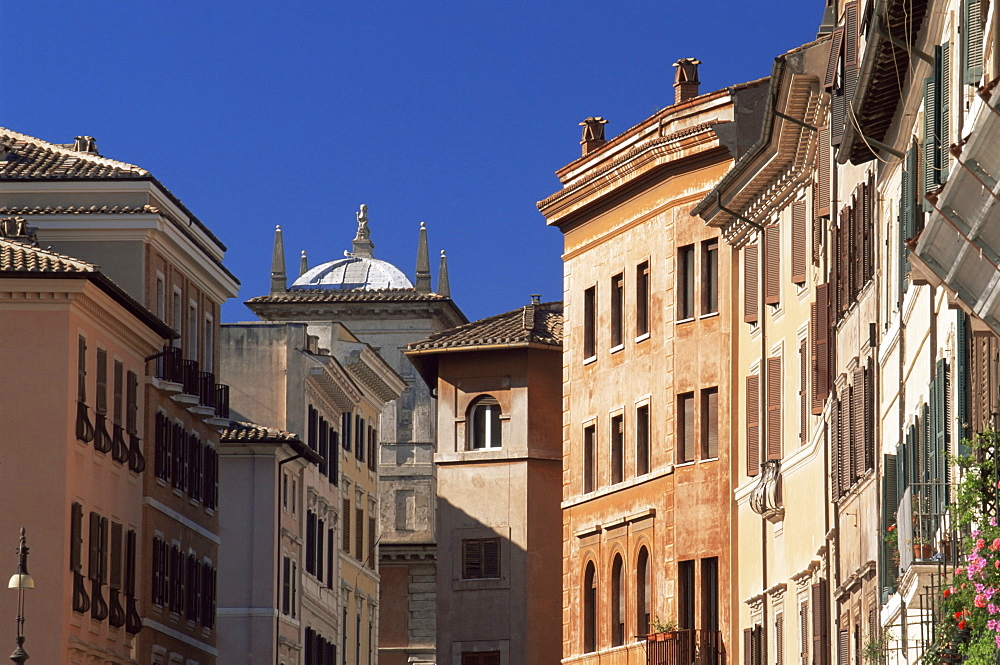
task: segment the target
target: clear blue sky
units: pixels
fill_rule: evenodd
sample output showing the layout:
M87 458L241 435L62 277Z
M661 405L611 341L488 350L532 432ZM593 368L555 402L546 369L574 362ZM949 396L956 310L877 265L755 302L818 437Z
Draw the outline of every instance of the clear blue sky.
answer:
M6 47L0 59L0 125L53 142L71 142L75 135L93 135L103 155L148 168L228 245L226 264L243 282L239 297L223 308L225 322L254 318L241 302L267 292L274 225L283 226L289 270L297 270L299 250L308 250L311 265L341 257L355 234L357 205L367 203L376 256L397 265L412 278L419 221L427 221L435 281L439 249L447 249L453 296L471 320L519 307L537 292L546 300L561 299L561 233L546 226L534 204L560 187L553 171L579 156L580 120L593 114L607 117L609 139L673 101L673 62L684 56L701 59L702 93L768 75L774 56L813 39L823 11L823 0L607 2L534 1L368 2L322 1L191 2L176 0L0 0Z

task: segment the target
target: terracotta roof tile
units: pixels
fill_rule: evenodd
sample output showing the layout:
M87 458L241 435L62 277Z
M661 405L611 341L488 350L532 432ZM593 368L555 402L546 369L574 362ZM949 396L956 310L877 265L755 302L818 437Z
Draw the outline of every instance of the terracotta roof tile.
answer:
M99 206L95 205L87 206L48 206L44 207L38 206L26 206L16 207L0 206L0 215L31 215L54 214L164 214L157 206L146 204L137 206Z
M0 160L0 179L69 178L117 179L148 178L151 173L137 166L105 158L95 154L76 151L70 147L50 143L0 127L0 144L5 158Z
M76 273L97 272L97 266L86 262L20 242L0 238L0 273Z
M413 289L380 289L376 290L360 289L293 289L281 294L254 297L246 302L255 304L288 303L359 302L448 301L449 297L433 293L418 292Z
M508 312L466 324L437 333L421 341L410 344L408 350L413 351L496 345L515 345L540 344L554 346L562 346L563 329L562 302L550 302L536 305L530 305Z
M277 443L283 443L301 440L296 434L282 430L246 422L230 421L230 426L221 432L220 438L222 442Z

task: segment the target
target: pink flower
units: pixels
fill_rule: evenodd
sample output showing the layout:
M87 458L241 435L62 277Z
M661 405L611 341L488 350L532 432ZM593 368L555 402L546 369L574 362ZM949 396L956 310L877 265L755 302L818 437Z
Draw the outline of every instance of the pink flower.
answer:
M985 607L986 601L984 595L980 593L976 595L974 602L975 606L981 608Z

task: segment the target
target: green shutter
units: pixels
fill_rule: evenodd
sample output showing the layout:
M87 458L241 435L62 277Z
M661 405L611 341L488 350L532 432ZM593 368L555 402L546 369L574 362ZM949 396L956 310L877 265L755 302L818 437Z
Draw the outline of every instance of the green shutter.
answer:
M935 47L935 54L934 75L925 79L924 86L923 154L921 194L925 194L935 189L939 167L940 152L937 134L939 111L937 88L937 82L940 58L939 53L939 47ZM925 212L933 210L930 203L921 196L922 207Z
M885 541L884 537L889 527L895 524L898 505L896 498L898 494L898 481L897 477L898 459L896 455L886 454L883 457L882 510L882 534L880 550L881 557L880 568L880 586L882 590L887 590L891 593L898 575L898 568L892 555L895 548Z
M940 113L939 118L939 126L937 134L940 149L939 162L938 183L944 183L948 180L951 139L950 118L950 104L951 90L950 75L951 71L950 56L950 43L944 43L940 48L940 65L937 70L939 77L937 88L938 92Z
M909 284L910 263L908 258L909 250L906 246L905 242L916 234L916 195L918 148L914 142L908 151L901 175L899 213L899 230L900 236L899 259L899 289L900 301Z
M964 441L970 437L969 423L971 419L969 397L969 392L971 388L969 373L970 341L969 318L963 311L957 309L956 336L956 352L955 375L957 416L959 422L957 434L958 438L957 454L961 456L969 455L970 451Z
M981 0L963 0L962 41L962 64L964 71L964 83L970 85L978 85L983 75L983 29L981 13Z

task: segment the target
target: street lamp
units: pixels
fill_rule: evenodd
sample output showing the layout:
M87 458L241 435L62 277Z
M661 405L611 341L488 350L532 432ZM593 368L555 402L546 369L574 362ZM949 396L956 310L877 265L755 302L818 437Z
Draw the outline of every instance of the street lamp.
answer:
M27 558L29 549L26 544L25 530L22 526L20 533L20 539L17 551L19 559L17 570L11 577L8 584L8 589L18 589L17 639L17 647L9 658L17 665L23 665L29 656L23 648L24 638L23 630L24 618L24 590L34 588L34 581L27 569Z

